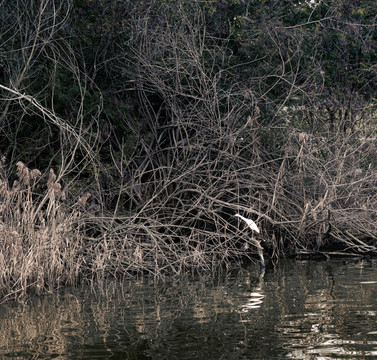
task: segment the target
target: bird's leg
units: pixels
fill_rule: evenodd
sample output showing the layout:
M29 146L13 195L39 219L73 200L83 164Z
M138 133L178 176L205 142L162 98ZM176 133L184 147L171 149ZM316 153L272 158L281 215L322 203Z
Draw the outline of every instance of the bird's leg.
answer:
M257 249L259 257L260 257L260 263L261 269L264 269L265 267L265 263L263 253L263 249L260 247L257 248Z

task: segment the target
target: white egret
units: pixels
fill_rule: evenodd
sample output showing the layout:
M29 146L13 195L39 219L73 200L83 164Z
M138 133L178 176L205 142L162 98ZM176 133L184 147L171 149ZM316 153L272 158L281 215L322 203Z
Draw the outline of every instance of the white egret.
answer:
M260 231L256 224L253 220L246 218L237 213L235 216L240 218L244 221L245 221L247 225L248 225L250 229L258 233L260 233Z
M260 232L259 228L253 220L246 218L237 213L235 216L240 218L247 224L249 228L259 234ZM264 269L265 266L263 253L263 249L259 241L255 239L252 239L253 244L256 246L258 254L260 258L261 264L261 272L263 268Z

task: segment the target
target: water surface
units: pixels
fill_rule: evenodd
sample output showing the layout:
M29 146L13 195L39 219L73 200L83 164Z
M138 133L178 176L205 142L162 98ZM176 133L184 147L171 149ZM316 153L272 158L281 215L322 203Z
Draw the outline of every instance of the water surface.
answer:
M121 283L113 281L96 287L94 291L84 286L77 289L67 289L63 293L33 298L25 304L8 303L0 306L0 358L23 359L267 359L359 359L377 358L377 260L335 260L323 261L282 261L274 268L267 268L265 274L260 275L258 268L252 265L244 269L221 273L216 275L205 273L168 279L157 283L152 279L132 280Z

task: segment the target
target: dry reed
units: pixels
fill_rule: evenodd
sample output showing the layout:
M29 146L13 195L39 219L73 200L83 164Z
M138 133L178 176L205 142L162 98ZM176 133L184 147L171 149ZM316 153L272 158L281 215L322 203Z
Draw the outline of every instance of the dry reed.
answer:
M2 157L0 167L1 178L0 183L0 194L1 198L0 211L0 232L2 240L0 247L0 301L11 299L21 299L32 293L39 294L55 290L63 284L75 284L81 274L83 261L81 250L82 242L80 235L82 220L78 206L68 207L65 203L66 194L60 183L56 182L56 177L53 170L50 171L47 183L43 189L43 181L40 171L36 169L30 170L21 160L17 164L17 178L11 186L8 181L9 177L4 158Z

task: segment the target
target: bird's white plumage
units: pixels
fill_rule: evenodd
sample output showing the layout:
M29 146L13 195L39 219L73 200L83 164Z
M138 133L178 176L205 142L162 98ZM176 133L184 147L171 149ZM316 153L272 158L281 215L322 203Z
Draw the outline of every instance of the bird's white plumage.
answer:
M245 221L247 225L248 225L250 229L258 233L260 233L260 231L255 222L252 220L244 217L239 214L236 214L235 216L240 218L244 221Z

